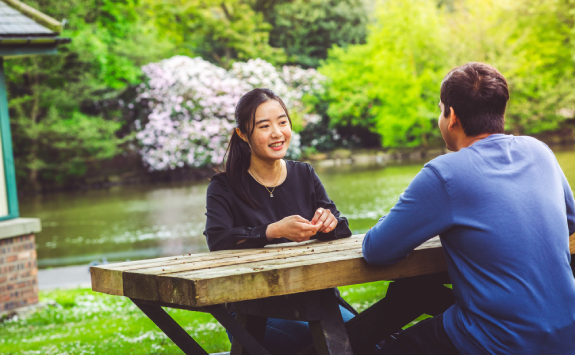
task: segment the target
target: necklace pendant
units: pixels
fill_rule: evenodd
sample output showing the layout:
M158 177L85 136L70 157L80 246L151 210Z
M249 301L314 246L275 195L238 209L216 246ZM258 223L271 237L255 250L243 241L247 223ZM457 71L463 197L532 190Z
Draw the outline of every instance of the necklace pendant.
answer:
M273 193L270 193L270 197L273 197Z

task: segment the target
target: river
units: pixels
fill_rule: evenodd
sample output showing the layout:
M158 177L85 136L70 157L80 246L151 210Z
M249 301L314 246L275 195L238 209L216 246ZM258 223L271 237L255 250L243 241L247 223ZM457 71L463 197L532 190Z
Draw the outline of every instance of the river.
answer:
M106 189L53 193L21 198L20 203L20 213L22 217L41 218L43 231L36 235L39 268L87 264L105 257L109 261L133 260L207 251L207 247L203 233L205 218L205 193L208 185L207 181L156 185L139 185L117 186ZM425 162L404 165L372 166L347 165L328 168L318 168L317 172L331 198L336 204L341 213L349 219L351 229L355 233L363 233L391 208ZM558 160L571 186L575 186L575 146L568 149L554 149Z

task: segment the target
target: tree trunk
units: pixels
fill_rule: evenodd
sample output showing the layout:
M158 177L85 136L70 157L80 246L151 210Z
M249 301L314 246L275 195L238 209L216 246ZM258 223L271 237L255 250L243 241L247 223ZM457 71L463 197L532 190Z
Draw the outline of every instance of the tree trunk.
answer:
M429 143L427 138L427 134L426 133L422 133L421 137L422 139L422 144L424 148L428 148L429 147Z
M513 126L513 135L518 136L520 136L522 133L522 128L520 124L519 123L515 123Z
M30 118L32 122L31 128L32 136L30 139L30 153L28 157L29 164L29 182L32 188L36 192L40 192L42 188L38 179L39 175L38 152L39 147L38 138L38 132L36 132L40 111L40 99L39 94L40 80L38 70L38 66L36 60L33 60L35 72L31 82L34 82L31 86L31 94L33 98L32 103L32 107L30 113Z
M30 170L29 181L31 185L34 192L41 192L42 188L41 185L38 180L38 170L33 168L31 169Z

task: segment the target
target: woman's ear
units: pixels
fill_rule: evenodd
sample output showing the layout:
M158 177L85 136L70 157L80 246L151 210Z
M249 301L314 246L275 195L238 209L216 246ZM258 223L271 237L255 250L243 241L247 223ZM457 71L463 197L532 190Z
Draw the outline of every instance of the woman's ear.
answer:
M236 132L240 138L244 141L249 144L247 137L243 134L239 128L235 128Z

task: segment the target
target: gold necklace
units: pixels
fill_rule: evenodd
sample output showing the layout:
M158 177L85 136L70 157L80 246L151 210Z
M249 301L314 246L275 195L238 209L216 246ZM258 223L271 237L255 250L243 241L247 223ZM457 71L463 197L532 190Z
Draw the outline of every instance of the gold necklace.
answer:
M282 168L283 165L280 160L280 171L277 178L271 191L260 181L254 173L249 170L248 171L249 174L261 185L270 193L270 197L273 197L273 192L277 186L277 184L281 176Z

